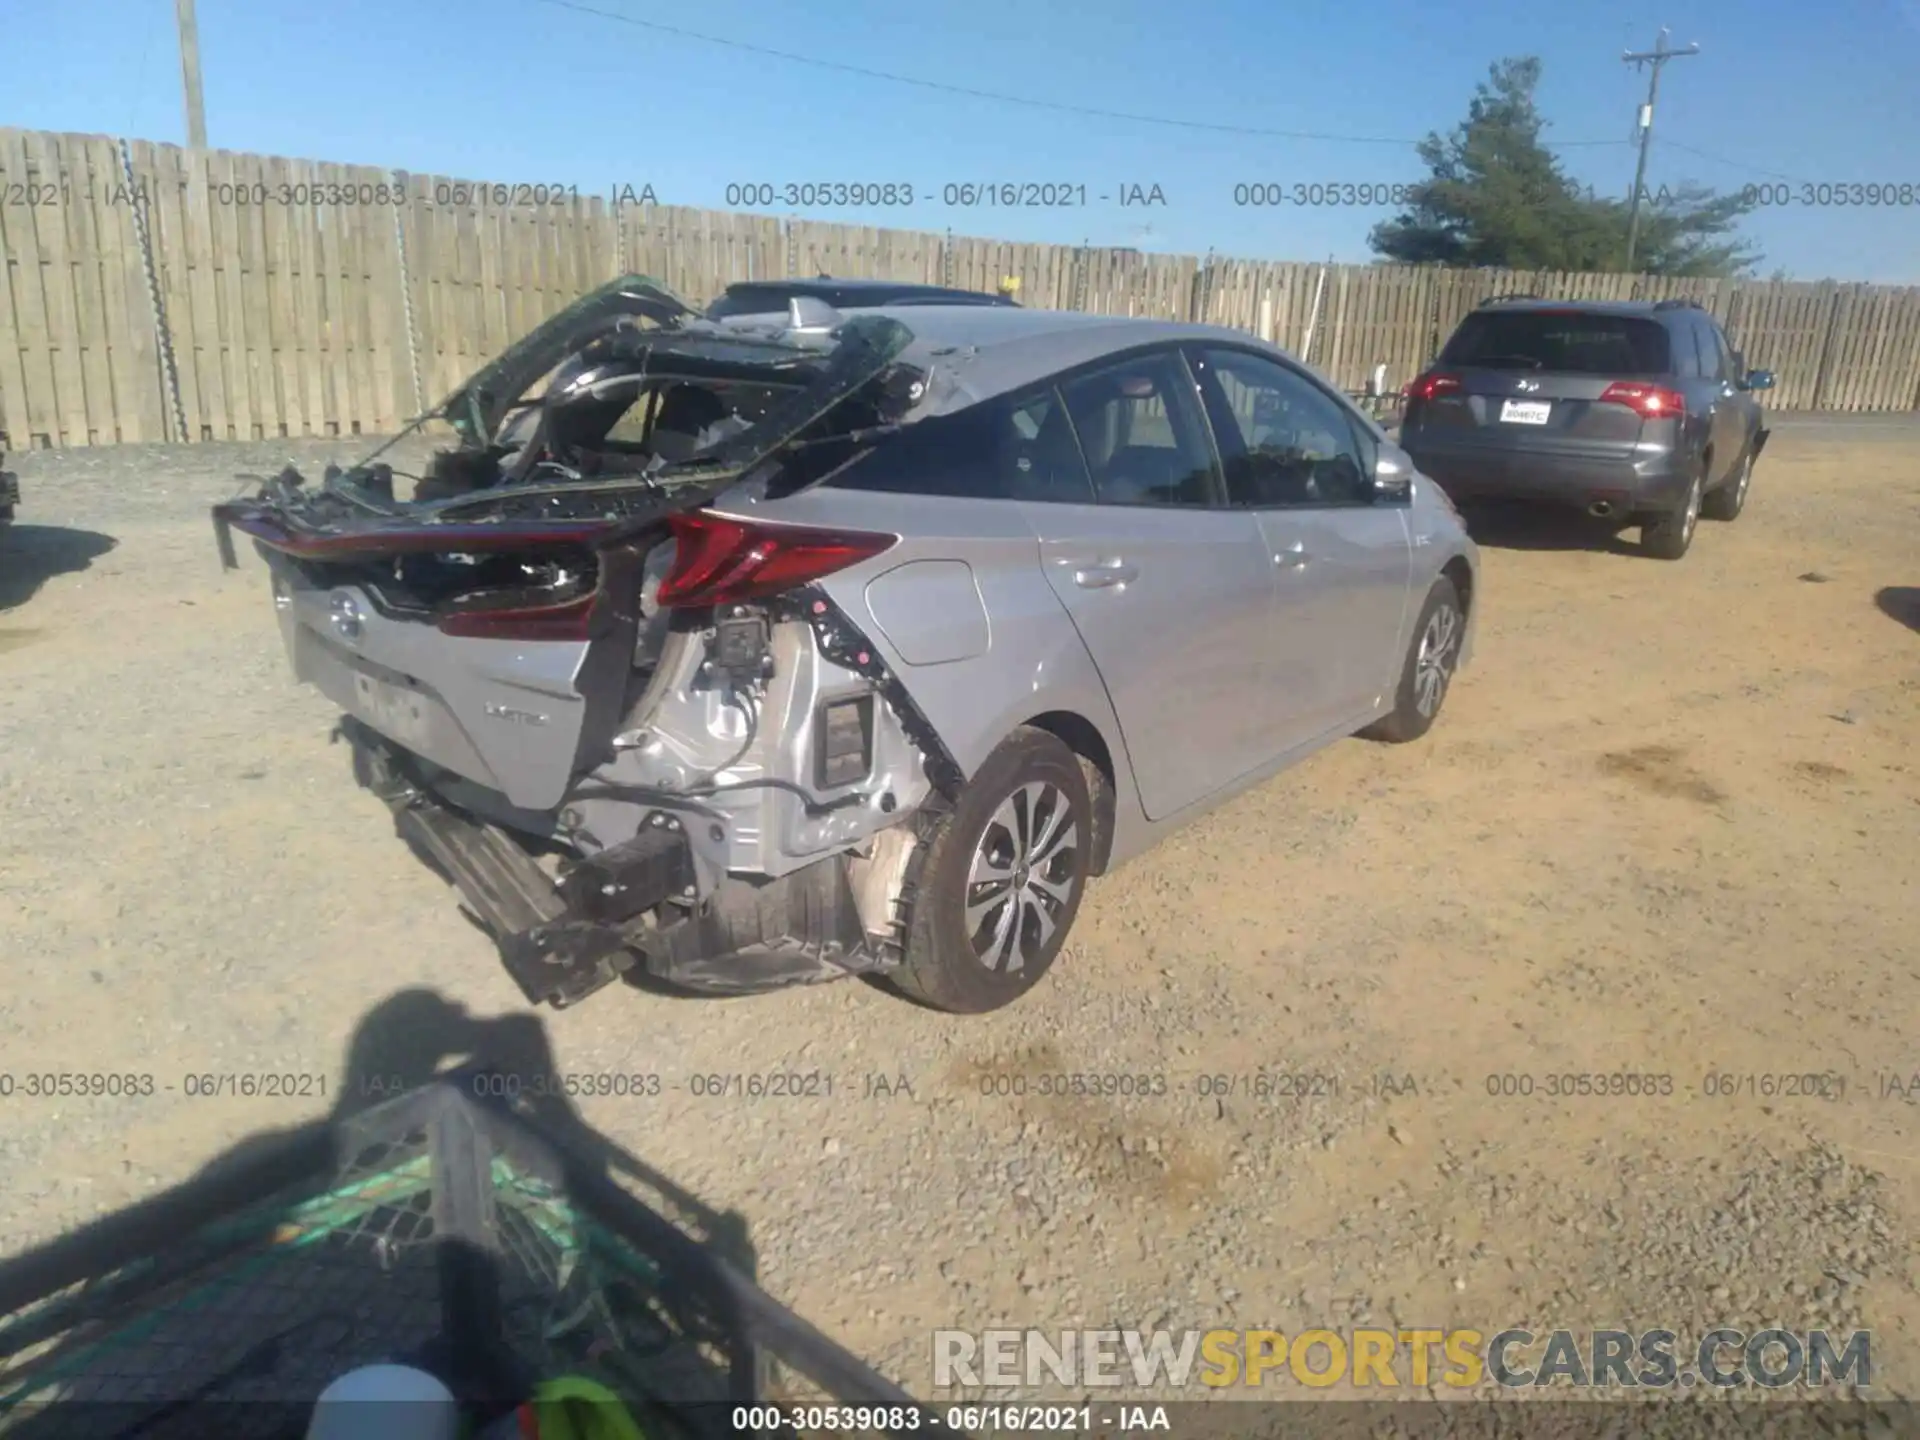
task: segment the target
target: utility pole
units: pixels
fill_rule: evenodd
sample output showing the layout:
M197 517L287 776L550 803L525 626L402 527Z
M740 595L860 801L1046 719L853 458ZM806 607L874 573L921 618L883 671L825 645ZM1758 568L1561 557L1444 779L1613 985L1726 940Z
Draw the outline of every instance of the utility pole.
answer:
M195 0L176 0L176 11L179 34L186 116L189 147L197 150L206 148L206 136L198 41Z
M1699 54L1699 47L1696 42L1681 50L1667 49L1668 30L1663 26L1653 52L1623 52L1623 62L1650 69L1650 82L1647 100L1640 110L1638 118L1639 152L1630 209L1629 231L1626 248L1626 268L1631 273L1633 269L1654 112L1661 70L1668 60Z

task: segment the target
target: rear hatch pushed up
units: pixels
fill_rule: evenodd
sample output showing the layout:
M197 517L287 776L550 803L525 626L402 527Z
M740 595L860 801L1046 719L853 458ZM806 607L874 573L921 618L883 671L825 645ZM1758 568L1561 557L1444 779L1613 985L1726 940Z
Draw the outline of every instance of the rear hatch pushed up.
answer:
M632 277L580 302L581 343L568 351L564 326L541 326L537 353L513 366L497 361L424 420L452 418L458 439L427 466L431 499L397 500L391 466L367 462L312 485L290 470L213 513L224 562L235 563L231 532L248 534L268 561L282 634L297 675L408 754L493 791L529 823L561 802L573 777L602 752L649 680L671 617L646 603L671 568L687 517L852 406L855 414L886 413L864 397L915 393L893 364L912 336L899 322L876 316L851 318L830 336L750 335L675 314L659 329L639 330L608 314L658 294Z

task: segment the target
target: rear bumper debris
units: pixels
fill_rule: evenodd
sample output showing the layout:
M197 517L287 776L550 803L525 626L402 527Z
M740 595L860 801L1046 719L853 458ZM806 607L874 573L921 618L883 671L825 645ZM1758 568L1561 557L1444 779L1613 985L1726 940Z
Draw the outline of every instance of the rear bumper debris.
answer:
M771 881L729 876L712 894L700 899L692 852L678 816L658 810L633 839L575 862L556 881L508 831L444 802L413 777L405 753L350 719L342 729L354 747L356 776L392 810L397 831L419 857L456 887L468 908L496 941L503 964L530 1002L566 1008L621 978L643 973L671 987L713 994L746 994L882 971L892 964L890 950L864 930L843 857L835 856Z

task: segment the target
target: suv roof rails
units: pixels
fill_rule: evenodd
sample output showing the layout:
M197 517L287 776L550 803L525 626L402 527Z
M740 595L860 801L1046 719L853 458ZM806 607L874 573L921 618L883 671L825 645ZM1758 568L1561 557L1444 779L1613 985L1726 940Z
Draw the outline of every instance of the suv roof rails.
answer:
M1690 298L1679 297L1659 300L1655 303L1653 308L1657 311L1678 308L1691 308L1698 309L1703 308L1698 301Z

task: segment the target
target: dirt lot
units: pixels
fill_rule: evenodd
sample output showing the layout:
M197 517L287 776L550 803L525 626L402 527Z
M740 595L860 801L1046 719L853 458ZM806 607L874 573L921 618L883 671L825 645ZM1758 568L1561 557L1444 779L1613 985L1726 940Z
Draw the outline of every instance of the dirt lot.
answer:
M1915 1088L1920 891L1920 425L1783 421L1737 525L1704 523L1693 555L1670 566L1578 529L1488 521L1480 653L1428 741L1399 749L1351 741L1236 802L1093 890L1068 955L1043 987L1013 1011L966 1021L926 1014L859 983L724 1003L612 991L544 1023L561 1071L663 1075L659 1098L582 1100L586 1119L714 1205L740 1212L767 1287L912 1386L927 1384L934 1325L1409 1326L1871 1326L1877 1395L1920 1393L1920 1146ZM257 564L221 575L203 506L234 489L233 473L320 453L287 446L83 451L15 457L26 497L18 528L0 541L0 888L8 982L0 997L3 1066L157 1074L163 1093L139 1100L0 1100L0 1220L8 1249L175 1180L246 1135L294 1123L325 1102L185 1097L185 1075L270 1070L320 1075L340 1095L350 1042L373 1073L419 1073L522 1004L484 940L394 837L381 805L353 787L324 702L289 682ZM824 1072L830 1098L697 1098L691 1075ZM1167 1076L1167 1094L1142 1100L1038 1097L1040 1075ZM1652 1095L1547 1096L1550 1075L1647 1075ZM1209 1090L1261 1071L1309 1077L1307 1098ZM1779 1094L1770 1076L1831 1075L1823 1097Z

